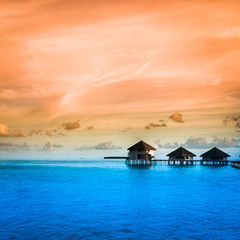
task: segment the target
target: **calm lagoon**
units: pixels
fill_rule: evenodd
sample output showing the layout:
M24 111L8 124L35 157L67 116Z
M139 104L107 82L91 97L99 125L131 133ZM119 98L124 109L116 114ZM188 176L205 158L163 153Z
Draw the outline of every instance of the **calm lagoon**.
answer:
M114 239L240 239L240 170L230 166L214 167L197 165L185 167L158 165L148 169L130 168L125 165L124 160L109 161L102 160L80 161L0 161L0 239Z

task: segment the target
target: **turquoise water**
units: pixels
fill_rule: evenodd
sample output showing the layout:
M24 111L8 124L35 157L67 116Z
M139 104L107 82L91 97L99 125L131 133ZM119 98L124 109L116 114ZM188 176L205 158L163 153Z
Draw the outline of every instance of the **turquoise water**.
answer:
M240 170L229 166L217 167L197 166L181 167L157 166L147 169L128 168L123 161L0 161L0 239L148 239L240 239Z

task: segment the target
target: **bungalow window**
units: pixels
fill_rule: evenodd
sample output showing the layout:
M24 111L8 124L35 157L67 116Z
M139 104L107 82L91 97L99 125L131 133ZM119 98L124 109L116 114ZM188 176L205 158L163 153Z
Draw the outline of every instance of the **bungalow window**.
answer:
M147 154L138 154L138 157L136 158L141 159L147 159Z

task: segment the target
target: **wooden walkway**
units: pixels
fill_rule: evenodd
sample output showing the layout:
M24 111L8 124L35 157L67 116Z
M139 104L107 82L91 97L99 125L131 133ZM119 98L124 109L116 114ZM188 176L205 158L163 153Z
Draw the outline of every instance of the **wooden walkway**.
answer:
M151 162L156 164L158 161L161 165L180 166L190 166L195 165L198 163L200 163L202 165L218 166L227 165L230 163L233 166L239 167L240 165L240 160L211 160L209 161L197 159L195 160L178 160L160 159L155 159L153 160L148 160ZM128 158L129 157L118 156L111 156L107 157L104 157L104 159L125 159L127 162ZM136 159L135 161L137 161Z
M204 160L201 160L197 159L199 160L170 160L166 159L168 160L164 159L157 159L155 160L150 160L150 161L165 162L180 161L188 161L197 162L195 163L200 162ZM240 163L240 160L227 160L225 161L224 159L224 163L225 162L231 163L238 162ZM219 160L218 160L214 160L212 161L219 162ZM212 162L211 160L210 162Z
M149 160L151 161L160 162L162 166L163 165L178 166L190 166L195 165L198 163L202 164L200 165L211 166L219 166L228 165L230 162L231 166L234 166L239 167L240 165L240 159L239 161L233 160L209 160L211 161L202 160L196 159L198 160L169 160L161 159L158 159L154 160Z
M229 163L234 167L240 168L240 160L209 160L209 161L197 159L185 160L179 160L160 159L156 159L150 160L149 158L148 162L150 162L147 164L156 165L158 161L161 165L178 166L192 166L197 164L198 163L199 163L204 166L225 166L229 164ZM129 164L139 164L141 161L139 158L139 163L137 162L138 160L129 160L128 157L118 156L110 156L108 157L104 157L104 159L125 159L128 163Z

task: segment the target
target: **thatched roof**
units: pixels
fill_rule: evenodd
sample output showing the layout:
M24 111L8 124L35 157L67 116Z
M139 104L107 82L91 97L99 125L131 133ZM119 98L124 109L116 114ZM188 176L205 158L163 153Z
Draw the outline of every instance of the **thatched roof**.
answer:
M155 148L145 142L141 140L142 141L140 141L134 145L128 148L127 150L135 151L136 150L156 150Z
M204 157L204 158L208 157L214 159L219 159L223 157L229 157L231 156L226 153L215 147L210 150L206 152L201 155L200 156L200 157Z
M173 157L176 156L181 156L185 157L189 156L191 157L195 157L196 155L182 147L179 147L179 148L165 156Z

